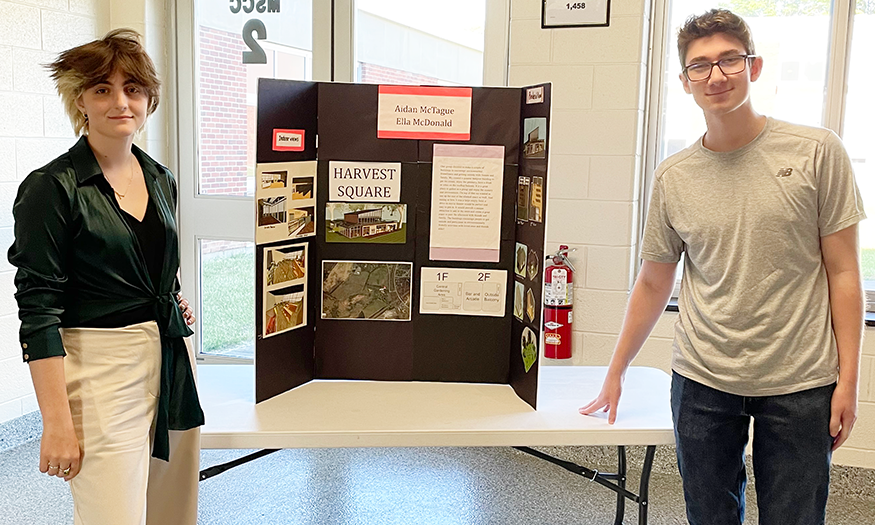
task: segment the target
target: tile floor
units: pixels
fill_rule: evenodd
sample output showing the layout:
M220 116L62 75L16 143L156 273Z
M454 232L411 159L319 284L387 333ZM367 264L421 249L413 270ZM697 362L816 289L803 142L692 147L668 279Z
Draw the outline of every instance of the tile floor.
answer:
M403 448L399 449L330 449L284 450L236 468L201 483L199 525L235 525L337 525L571 524L613 524L614 493L549 463L509 448ZM55 525L72 523L71 498L65 482L39 474L34 467L38 458L39 440L32 440L0 453L0 525ZM871 470L849 476L844 469L836 479L827 514L828 525L858 525L875 523L875 486ZM673 465L672 448L658 451L650 489L650 524L657 525L685 524L680 480ZM552 448L548 452L608 472L614 465L612 449ZM208 450L202 452L202 468L239 458L249 451L233 450ZM629 452L630 484L637 488L642 449L634 446ZM756 508L749 485L747 524L756 524ZM629 504L625 524L638 523L637 508Z

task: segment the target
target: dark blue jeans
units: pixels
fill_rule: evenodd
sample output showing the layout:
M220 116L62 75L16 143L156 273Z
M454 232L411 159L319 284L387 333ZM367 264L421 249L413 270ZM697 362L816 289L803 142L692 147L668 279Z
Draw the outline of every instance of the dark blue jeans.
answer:
M678 464L681 473L689 523L693 525L739 525L744 521L746 476L743 450L747 444L750 417L754 419L753 464L760 525L820 525L824 523L829 481L832 439L829 433L829 425L833 385L782 395L759 397L745 397L722 392L673 373L671 399Z

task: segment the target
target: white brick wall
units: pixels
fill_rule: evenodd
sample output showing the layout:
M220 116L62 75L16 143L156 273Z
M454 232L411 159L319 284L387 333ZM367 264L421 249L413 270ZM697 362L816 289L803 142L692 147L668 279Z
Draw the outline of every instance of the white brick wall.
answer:
M92 17L96 16L99 8L102 7L100 2L93 0L69 0L69 9L71 13L92 16Z
M551 135L547 251L554 251L561 242L579 249L571 256L577 270L574 283L575 301L573 359L566 361L545 361L552 365L607 365L616 342L636 267L640 185L643 180L640 161L645 147L643 132L650 1L644 0L612 0L610 27L543 30L540 26L540 1L511 0L509 75L510 85L525 85L547 81L553 82L553 117ZM836 463L875 468L875 338L875 330L868 329L862 364L859 419L850 441L835 454ZM676 313L665 313L633 364L658 367L669 372Z
M25 5L18 2L0 1L0 20L4 20L3 29L0 33L0 45L32 49L42 49L41 38L40 9L36 7Z
M558 71L554 65L520 65L512 68L509 73L509 81L511 85L526 85L526 79L551 77L555 89L551 101L553 111L569 109L592 109L594 67L589 65L579 66L567 66Z
M56 53L47 51L18 48L13 49L13 91L21 93L40 93L50 95L56 95L54 86L49 76L42 65L49 63L54 60Z
M58 51L92 40L107 28L97 20L100 5L105 5L105 0L0 0L0 96L0 423L38 409L27 366L22 361L18 340L19 325L14 297L13 269L6 260L6 252L13 239L11 210L19 182L32 170L38 168L70 147L74 140L74 135L48 75L42 65L53 60Z
M5 182L17 180L15 153L15 140L11 138L0 137L0 182Z
M7 91L12 90L13 84L13 48L8 46L0 46L0 90Z
M13 137L40 137L43 132L43 116L42 99L39 94L13 92L5 92L0 100L0 136Z
M858 420L851 436L844 446L835 452L834 461L844 464L863 466L870 468L875 468L875 329L866 329L867 338L863 345L863 354L861 362L861 384L859 402Z
M87 16L74 15L68 11L58 11L42 10L42 49L46 51L59 52L92 40L100 35L97 18Z
M38 409L27 369L22 362L18 341L18 321L13 294L13 268L6 262L5 253L13 238L11 209L19 182L31 171L42 166L68 149L75 139L62 105L42 64L52 61L58 52L100 37L111 27L131 27L141 33L162 77L166 62L164 0L0 0L0 67L0 342L0 423ZM164 158L159 152L166 151L166 102L150 122L150 131L138 139L154 157Z

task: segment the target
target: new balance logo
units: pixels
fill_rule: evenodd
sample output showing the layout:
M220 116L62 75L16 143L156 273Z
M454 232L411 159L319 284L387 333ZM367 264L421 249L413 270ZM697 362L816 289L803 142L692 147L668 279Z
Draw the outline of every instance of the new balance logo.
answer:
M778 171L776 176L779 177L787 177L791 175L793 170L793 168L783 168L779 170Z

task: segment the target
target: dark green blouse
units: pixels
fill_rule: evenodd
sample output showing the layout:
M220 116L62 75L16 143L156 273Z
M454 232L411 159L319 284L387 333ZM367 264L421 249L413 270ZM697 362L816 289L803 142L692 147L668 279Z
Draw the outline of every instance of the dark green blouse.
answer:
M164 260L159 282L151 279L137 240L125 219L86 139L82 137L69 151L31 174L21 183L13 208L15 223L15 240L8 253L9 262L18 268L15 279L21 324L20 339L25 362L65 354L58 328L94 325L96 319L152 308L161 333L162 353L161 382L153 457L169 459L168 430L185 430L202 425L204 420L184 339L193 333L185 323L177 304L179 252L175 215L177 196L176 184L170 171L134 146L133 151L142 168L149 195L165 230Z

